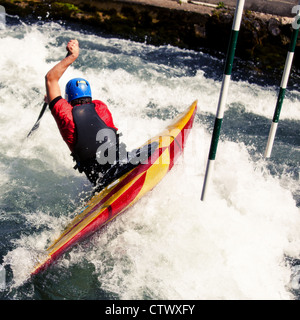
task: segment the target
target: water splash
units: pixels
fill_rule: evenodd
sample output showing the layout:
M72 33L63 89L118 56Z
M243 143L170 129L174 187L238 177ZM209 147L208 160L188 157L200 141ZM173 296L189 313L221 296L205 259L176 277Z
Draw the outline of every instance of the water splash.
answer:
M0 233L3 245L0 250L2 262L13 270L13 290L4 297L37 299L47 296L53 298L62 294L64 298L169 299L294 299L288 287L293 272L284 257L298 258L299 249L299 209L295 200L299 195L298 183L299 149L292 129L299 126L300 115L298 106L300 94L296 89L287 97L282 116L283 125L288 124L289 130L285 138L290 148L279 154L280 145L275 147L275 159L266 161L261 156L267 134L261 134L272 115L277 96L275 87L257 85L241 80L232 82L228 105L228 118L224 117L224 134L220 143L209 201L202 203L200 197L212 128L221 83L217 76L212 76L223 63L206 55L167 46L156 47L69 30L58 24L18 24L8 27L5 34L0 31L1 53L0 113L1 149L0 213L2 221ZM25 285L29 271L43 249L56 237L82 204L90 189L85 178L72 169L73 164L67 147L62 140L49 111L44 115L38 132L28 140L23 140L39 114L44 93L44 75L65 53L65 44L69 38L78 38L82 48L80 60L65 73L60 82L62 89L70 77L87 76L97 97L107 103L128 147L135 148L165 127L171 119L196 99L200 102L197 118L184 155L169 175L148 195L108 226L66 254L46 274L39 277L29 287ZM291 285L296 295L298 290L295 279Z

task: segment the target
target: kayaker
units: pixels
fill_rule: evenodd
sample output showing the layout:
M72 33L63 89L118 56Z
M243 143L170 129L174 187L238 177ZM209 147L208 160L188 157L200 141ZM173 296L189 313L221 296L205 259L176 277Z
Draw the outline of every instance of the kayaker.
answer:
M117 132L118 128L114 124L112 115L106 104L98 100L92 100L92 94L90 85L88 81L82 78L78 78L72 79L67 83L65 91L66 97L62 98L59 84L59 80L66 70L79 56L79 44L77 40L70 40L67 45L68 55L53 67L47 74L45 78L47 95L46 97L52 114L57 124L63 139L67 144L72 153L73 158L76 162L75 169L85 173L87 177L93 185L97 185L101 179L112 167L119 159L120 154L126 157L125 144L119 145L119 136ZM121 150L118 149L122 146Z

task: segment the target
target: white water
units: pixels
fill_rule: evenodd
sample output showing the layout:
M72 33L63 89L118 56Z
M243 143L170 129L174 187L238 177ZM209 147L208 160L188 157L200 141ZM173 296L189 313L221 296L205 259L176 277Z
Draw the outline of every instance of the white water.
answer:
M287 174L272 176L264 159L258 156L255 162L248 152L252 147L257 155L264 153L254 145L250 147L239 141L220 141L212 185L206 202L201 202L200 197L211 135L206 129L208 125L197 118L184 157L158 186L138 203L89 240L74 248L56 264L55 286L62 287L59 276L73 266L93 265L97 282L94 286L117 295L119 299L294 299L290 289L299 289L296 282L291 282L292 271L284 257L299 258L300 244L300 213L293 196L299 186L297 180ZM38 254L56 237L73 215L66 202L71 202L76 208L79 202L78 193L88 190L86 179L72 169L73 165L68 148L62 140L49 110L44 116L39 129L31 139L24 139L36 120L42 105L44 90L44 75L65 53L65 45L68 38L77 38L82 45L81 58L68 70L60 81L62 90L68 79L77 76L87 77L92 85L94 97L107 103L129 149L136 147L150 137L156 134L169 123L169 119L163 120L159 113L169 111L168 118L182 111L198 98L198 115L215 114L221 82L205 76L201 68L192 75L182 68L145 59L149 55L162 49L122 40L110 39L68 31L59 25L30 26L24 25L1 30L0 85L1 177L0 182L0 199L6 202L10 194L19 196L12 211L16 220L25 221L26 229L34 231L17 234L10 243L11 249L1 252L4 264L9 264L13 272L13 298L34 297L33 290L17 293L32 267ZM271 119L277 98L276 88L264 87L243 81L232 82L228 105L240 105L245 112ZM281 118L300 120L300 93L294 89L292 97L286 99ZM13 218L5 208L13 206L5 203L0 209L3 222ZM180 60L181 50L169 47L164 49L168 53L177 52ZM19 187L22 192L15 193Z

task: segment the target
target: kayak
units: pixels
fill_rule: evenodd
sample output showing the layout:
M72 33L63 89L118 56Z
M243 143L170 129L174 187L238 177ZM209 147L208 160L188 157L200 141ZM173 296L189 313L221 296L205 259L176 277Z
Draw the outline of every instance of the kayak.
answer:
M145 143L141 148L145 146L152 146L151 154L135 166L105 187L99 192L94 194L87 202L82 210L66 228L60 236L47 248L43 257L37 264L31 274L35 275L46 269L64 253L72 247L98 230L138 201L144 195L155 187L172 168L178 158L182 153L188 136L193 124L197 108L197 100L181 114L162 132Z

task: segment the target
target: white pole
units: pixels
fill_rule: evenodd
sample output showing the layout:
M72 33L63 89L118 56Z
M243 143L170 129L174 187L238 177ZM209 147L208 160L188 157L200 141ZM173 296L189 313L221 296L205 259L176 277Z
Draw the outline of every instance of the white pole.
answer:
M232 28L230 41L226 59L225 68L224 72L222 85L220 93L218 107L216 115L214 127L208 160L206 170L202 192L201 196L201 200L204 201L207 193L207 188L212 178L214 164L220 132L221 127L225 108L227 99L233 63L237 41L239 31L242 18L243 11L245 0L237 0L235 14Z
M264 156L269 159L273 146L278 125L281 110L289 78L293 60L294 56L295 49L297 41L299 29L298 21L300 17L299 15L300 11L298 8L297 13L295 20L292 25L293 29L290 45L285 64L285 66L281 82L280 89L275 110L269 134ZM300 7L300 6L295 6L294 8ZM299 3L300 5L300 0Z

